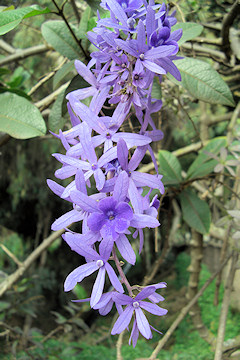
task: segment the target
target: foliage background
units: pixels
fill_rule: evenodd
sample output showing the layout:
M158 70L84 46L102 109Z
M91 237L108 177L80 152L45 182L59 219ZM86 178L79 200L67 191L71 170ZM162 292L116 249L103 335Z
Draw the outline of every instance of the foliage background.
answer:
M161 206L161 227L158 234L149 231L146 235L147 239L142 257L138 259L136 268L128 272L132 283L141 283L145 275L151 273L154 262L162 256L161 263L152 282L167 281L168 287L163 293L166 299L164 305L170 312L160 321L154 317L150 319L153 326L165 333L187 301L185 297L189 283L188 269L190 263L191 227L196 228L196 224L190 224L179 194L193 183L183 184L182 171L188 172L190 166L197 157L200 147L179 157L176 164L176 151L189 145L204 141L203 115L216 121L207 126L208 138L227 137L229 130L229 123L233 115L234 106L239 100L239 73L234 70L239 65L239 56L232 49L235 62L227 66L226 61L210 54L195 50L191 47L193 42L189 43L191 48L181 47L182 55L199 59L217 69L232 91L233 99L228 94L228 103L222 104L216 100L210 105L166 78L161 90L156 83L154 95L163 98L164 105L161 115L156 114L155 121L165 133L165 139L153 150L159 154L168 191ZM64 294L62 284L67 274L82 263L78 256L69 249L59 237L40 256L23 275L0 299L0 359L98 359L100 354L107 359L116 359L116 338L108 334L115 316L113 312L105 318L101 318L84 304L80 306L70 302L72 298L88 296L91 285L91 279L82 282L72 294ZM60 143L47 131L45 135L22 140L10 136L3 131L0 138L1 152L0 160L1 174L0 242L21 262L50 234L51 222L71 208L51 193L46 184L46 178L52 178L58 165L50 154L62 151ZM73 89L84 86L83 81L76 74L73 65L74 54L69 54L69 49L63 48L59 39L57 53L55 39L50 40L46 21L60 19L52 1L39 0L38 5L49 8L50 13L25 19L13 30L1 36L2 40L16 50L43 44L47 46L47 51L4 65L0 80L0 92L5 96L13 94L25 98L36 104L41 113L48 130L56 131L63 126L66 130L70 125L66 110L65 94ZM201 37L210 42L205 48L222 52L219 42L222 20L234 3L230 1L201 1L187 0L169 4L178 10L178 21L194 22L204 26ZM158 357L162 359L213 359L213 350L199 335L189 315L183 321ZM226 210L231 202L234 179L226 168L221 174L214 173L215 162L210 165L201 184L205 190L210 187L213 199L206 202L214 225L221 218L228 215ZM84 34L95 25L97 1L76 2L81 19L79 24L71 1L67 1L64 7L64 13L87 52L92 50ZM203 323L216 335L223 296L223 285L221 285L218 306L213 306L215 286L213 282L199 300ZM124 360L149 356L160 338L156 333L151 341L140 340L135 350L127 345L128 337L124 336L122 355ZM239 336L240 315L236 308L230 308L226 329L225 341ZM18 268L17 262L0 247L0 282ZM204 237L205 255L203 261L209 265L210 248L214 249L215 256L218 260L222 241L211 233ZM202 265L199 286L203 285L218 264L217 259L210 266ZM32 1L6 1L1 5L21 8L33 5ZM231 144L238 144L240 123L238 116L232 134ZM79 59L84 60L84 55L72 40L68 39ZM33 92L34 86L52 71L53 75ZM11 54L0 44L0 61ZM204 233L209 233L210 218L203 221ZM39 102L55 92L55 96L43 106ZM174 164L178 179L169 173L169 167ZM216 152L212 146L209 151L218 154L221 146L228 148L225 139ZM221 187L217 182L220 176L226 185ZM239 31L235 22L232 33ZM180 216L176 216L175 205L180 212ZM177 227L173 226L173 219L177 219ZM143 160L148 167L149 158ZM237 36L232 42L240 41ZM208 165L212 158L207 158Z

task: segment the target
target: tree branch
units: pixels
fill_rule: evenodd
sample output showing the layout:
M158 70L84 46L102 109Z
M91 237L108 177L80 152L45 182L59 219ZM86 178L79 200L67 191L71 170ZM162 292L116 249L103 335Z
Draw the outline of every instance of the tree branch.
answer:
M198 287L202 261L203 255L203 235L192 229L192 238L190 243L191 263L187 270L190 272L187 295L187 299L190 300L197 294ZM197 302L192 307L190 314L195 328L198 332L201 337L210 344L213 345L215 341L215 337L208 329L203 322L201 316L201 311L199 306Z
M221 32L222 42L222 49L228 60L230 57L231 53L231 49L229 37L229 33L231 25L233 25L233 23L236 17L239 16L240 10L240 0L236 0L230 10L228 14L225 15L223 20Z
M233 282L236 269L236 267L238 259L238 254L239 253L235 252L232 257L232 261L231 265L226 282L226 283L222 305L219 323L218 329L218 333L214 360L221 360L222 358L223 343L224 339L226 323L229 305Z
M81 39L79 40L76 36L69 23L66 17L65 16L63 9L63 6L61 9L58 5L55 0L52 0L52 1L57 9L58 11L59 12L55 14L59 16L63 19L63 20L68 28L75 41L80 48L84 55L86 59L86 60L90 60L90 58L88 54L86 52L81 43Z
M42 252L46 249L60 236L65 232L65 229L63 229L53 233L40 244L27 258L24 262L22 262L18 269L12 274L10 275L4 280L0 283L0 296L1 296L18 280L34 261L39 257Z
M70 81L64 84L51 94L39 101L35 103L35 107L36 106L42 111L48 107L56 98L63 90L67 88L67 87L70 83Z
M222 60L226 60L224 53L218 50L211 49L206 47L202 47L202 46L195 44L185 43L180 47L186 50L191 50L198 53L198 55L206 56L210 56L209 55L215 58Z
M53 49L48 46L43 44L42 44L40 45L39 45L27 48L22 50L18 50L13 54L6 57L2 59L0 59L0 66L1 66L27 58L27 57L35 55L46 52L47 51Z
M45 76L36 84L32 87L32 88L28 93L29 97L30 96L41 86L55 75L56 72L67 62L67 58L63 58L65 59L52 71Z
M10 54L14 54L16 51L16 49L3 40L1 38L0 41L0 47L5 51Z

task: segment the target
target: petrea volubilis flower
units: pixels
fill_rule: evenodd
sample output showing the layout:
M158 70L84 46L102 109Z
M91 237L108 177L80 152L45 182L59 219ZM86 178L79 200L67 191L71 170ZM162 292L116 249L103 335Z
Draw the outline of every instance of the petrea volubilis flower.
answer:
M75 269L67 277L64 284L64 291L70 291L85 278L97 272L97 276L92 289L90 297L73 301L80 302L90 301L90 306L102 315L108 314L115 305L119 316L112 329L112 334L119 334L129 327L132 319L132 325L129 343L135 346L140 333L147 339L152 338L152 330L159 332L150 325L144 313L145 311L158 316L164 316L168 311L156 305L165 299L156 291L165 287L166 283L159 283L142 288L137 285L130 285L123 270L119 256L131 265L136 265L136 238L139 237L139 254L144 246L144 229L160 227L158 219L159 195L151 196L154 189L163 195L164 187L152 147L152 142L161 141L163 134L161 130L157 128L151 115L162 108L162 100L153 98L152 94L153 82L156 77L159 81L159 86L168 72L180 81L182 76L173 61L178 59L177 53L179 49L178 42L182 34L181 30L172 31L172 26L176 23L175 14L169 14L166 5L155 4L153 0L102 0L101 5L111 15L101 19L99 13L97 23L93 30L87 34L88 39L97 49L91 53L91 59L87 65L76 59L75 64L77 72L89 85L69 93L66 97L72 128L53 135L60 139L66 153L52 154L63 166L54 173L58 179L70 179L68 185L64 187L49 179L48 186L57 196L71 203L72 209L53 222L52 229L57 230L68 227L73 223L81 223L81 233L66 229L63 239L73 251L79 254L86 262ZM150 155L156 170L156 175L137 171L147 151ZM104 290L106 272L112 286L110 290ZM114 262L119 276L115 272L110 262ZM89 107L82 103L89 98ZM131 132L123 131L127 125Z

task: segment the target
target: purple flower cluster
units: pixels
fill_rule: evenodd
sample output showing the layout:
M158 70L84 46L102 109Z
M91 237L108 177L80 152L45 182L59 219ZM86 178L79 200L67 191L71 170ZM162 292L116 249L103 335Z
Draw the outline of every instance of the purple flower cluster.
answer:
M156 75L162 81L162 76L168 72L180 81L180 74L173 62L177 58L178 46L177 42L181 36L181 30L171 32L171 26L177 23L173 15L169 15L166 5L155 5L153 1L139 0L103 0L101 6L110 12L110 17L102 19L98 16L97 26L88 35L89 40L96 46L97 50L91 54L91 59L87 66L76 59L75 65L78 72L91 86L67 94L68 106L72 126L70 130L55 134L61 141L66 151L65 155L57 153L53 155L63 166L54 173L58 179L71 179L65 188L53 181L48 179L48 185L54 193L72 204L72 210L63 215L52 224L52 231L66 228L73 223L82 221L82 234L67 229L63 237L72 250L85 258L86 263L73 270L67 277L64 284L65 291L71 290L86 277L97 271L97 276L89 299L82 299L78 301L90 301L91 308L98 309L100 314L107 315L115 303L119 316L112 330L112 334L119 334L128 327L133 317L133 324L129 342L135 346L140 332L147 339L152 337L151 329L156 330L147 321L144 311L160 316L164 315L168 312L156 304L164 299L155 290L165 287L165 282L142 288L130 285L123 271L118 255L133 266L137 260L133 246L134 240L139 235L139 254L144 244L143 228L155 228L160 225L157 219L159 203L157 196L151 197L152 189L158 189L161 195L165 192L151 146L152 142L161 140L164 134L156 128L150 115L161 108L162 102L151 97L153 81ZM142 173L136 170L148 150L156 167L156 175ZM124 121L130 120L135 109L135 117L139 122L139 133L121 132ZM106 273L113 287L112 291L104 293L104 288ZM89 107L84 104L84 99L91 98ZM89 196L90 188L94 188L94 182L97 190ZM115 263L119 276L115 272L110 262ZM108 116L103 112L108 109ZM129 295L123 293L127 291Z

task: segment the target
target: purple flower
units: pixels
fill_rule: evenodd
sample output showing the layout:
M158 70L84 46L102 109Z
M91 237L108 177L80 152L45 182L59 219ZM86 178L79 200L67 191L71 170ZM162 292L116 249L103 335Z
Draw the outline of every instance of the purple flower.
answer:
M153 286L149 286L142 290L135 298L122 294L118 294L112 297L116 304L123 305L127 305L124 310L115 323L111 332L112 335L119 334L127 328L134 314L134 321L131 335L130 340L132 340L135 347L138 336L139 331L146 339L150 339L152 336L151 328L146 317L143 312L142 309L151 313L155 315L162 316L166 314L167 310L160 307L154 303L149 302L143 300L155 293L157 287Z
M86 245L85 241L79 241L79 238L71 237L65 240L71 248L79 254L85 257L89 261L85 264L80 266L71 272L67 277L64 284L64 290L69 291L73 289L77 283L81 282L84 278L90 275L96 271L99 271L93 287L90 302L91 307L95 306L100 299L102 295L105 281L105 275L107 271L110 281L113 286L118 292L122 293L124 292L123 288L114 271L110 264L107 262L109 258L111 252L109 248L99 248L100 255L93 249Z
M119 234L124 233L127 229L133 216L133 212L131 208L127 203L123 202L118 202L112 197L108 197L99 201L98 211L91 214L88 219L88 225L91 231L95 232L100 231L101 236L109 241L114 241L118 238Z
M146 186L153 189L159 189L161 193L164 193L164 187L161 180L162 176L160 175L153 175L139 172L135 170L143 158L146 152L147 148L146 146L138 147L135 151L130 161L128 163L128 149L126 143L123 139L119 139L117 146L117 152L118 160L121 166L122 170L126 171L129 177L128 196L134 209L135 213L142 213L142 203L141 196L139 193L138 188ZM114 186L116 179L114 178L107 181L106 182L104 187L103 187L102 191L107 192L112 191L111 184ZM155 226L152 226L152 221L149 219L149 227L155 227L159 225L159 223L154 221ZM147 224L141 227L148 226Z
M94 309L99 310L99 313L103 316L107 315L111 310L113 306L114 302L113 297L118 294L116 291L112 291L107 293L102 294L101 298L100 299L97 304L93 307ZM123 311L122 306L118 304L116 304L117 312L118 310L119 316Z
M120 48L129 54L133 56L141 61L142 65L154 73L161 74L166 74L166 70L155 63L155 60L176 54L178 50L178 45L162 45L151 49L146 43L146 39L145 28L141 19L138 24L137 34L137 40L132 40L124 41L120 39L114 40Z

